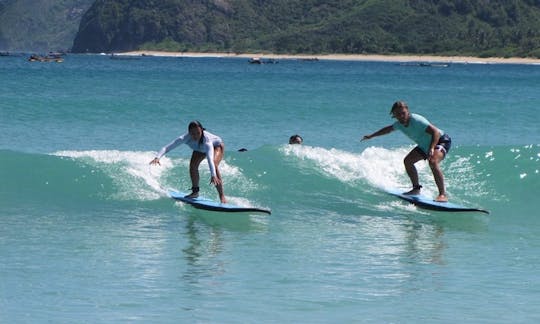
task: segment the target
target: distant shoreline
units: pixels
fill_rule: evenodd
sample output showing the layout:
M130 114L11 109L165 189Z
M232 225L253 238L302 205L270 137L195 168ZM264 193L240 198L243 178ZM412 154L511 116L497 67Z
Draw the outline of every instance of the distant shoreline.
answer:
M489 57L485 58L465 56L446 56L424 55L371 55L349 54L336 54L290 55L259 53L245 54L211 52L213 53L189 52L142 51L130 51L132 52L115 53L115 55L142 56L179 57L211 57L218 58L222 57L231 58L244 58L249 59L253 58L270 59L288 59L311 60L360 61L393 62L409 63L414 62L448 63L493 64L535 64L540 65L540 59L528 58L511 58Z

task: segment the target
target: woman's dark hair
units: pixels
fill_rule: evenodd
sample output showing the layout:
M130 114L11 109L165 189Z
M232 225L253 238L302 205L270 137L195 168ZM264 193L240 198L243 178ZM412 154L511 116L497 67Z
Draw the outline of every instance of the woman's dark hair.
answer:
M204 137L204 131L205 129L199 121L195 120L193 121L191 121L188 126L188 130L190 130L194 128L200 128L202 132L202 135L199 141L199 145L203 143Z
M199 121L195 120L193 121L191 121L188 126L188 130L190 130L196 127L203 129L201 130L205 130L205 129Z

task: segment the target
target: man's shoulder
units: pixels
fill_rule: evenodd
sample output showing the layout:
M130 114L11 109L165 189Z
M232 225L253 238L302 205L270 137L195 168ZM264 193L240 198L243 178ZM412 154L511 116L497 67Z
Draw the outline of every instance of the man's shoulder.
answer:
M415 121L425 124L429 124L429 123L428 119L423 116L419 114L413 113L411 113L411 119L413 119Z

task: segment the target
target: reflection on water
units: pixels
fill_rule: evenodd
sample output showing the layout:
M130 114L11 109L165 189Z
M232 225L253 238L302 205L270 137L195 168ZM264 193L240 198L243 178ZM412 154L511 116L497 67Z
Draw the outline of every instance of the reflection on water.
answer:
M188 217L186 224L186 231L188 246L183 249L184 255L189 265L193 266L197 266L201 264L205 261L220 254L223 250L222 231L219 227L213 226L203 226L193 217Z
M227 213L209 212L197 210L192 210L185 220L185 234L187 245L182 251L183 258L185 259L187 266L182 276L183 280L193 289L195 294L214 294L220 285L218 283L220 279L227 271L227 266L235 252L230 247L232 237L236 234L258 232L265 229L265 220L253 215L245 213Z

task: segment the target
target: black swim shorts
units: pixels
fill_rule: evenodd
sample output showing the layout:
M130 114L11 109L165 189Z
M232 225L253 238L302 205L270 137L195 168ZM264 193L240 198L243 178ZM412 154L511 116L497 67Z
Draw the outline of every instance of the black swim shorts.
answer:
M436 150L440 150L443 152L444 156L450 151L451 145L451 139L449 135L445 134L441 136L436 146L435 147ZM428 155L421 149L418 146L414 149L417 151L426 159L428 158Z

